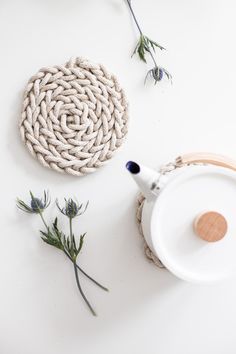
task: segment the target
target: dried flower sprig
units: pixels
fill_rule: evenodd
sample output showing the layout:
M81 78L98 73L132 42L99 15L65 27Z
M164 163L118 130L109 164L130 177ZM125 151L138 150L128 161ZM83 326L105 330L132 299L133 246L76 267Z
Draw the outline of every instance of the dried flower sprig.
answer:
M88 206L89 202L87 202L84 209L81 208L83 208L83 204L80 204L71 199L71 197L68 201L65 197L64 202L65 200L65 205L62 209L60 206L58 200L56 200L56 204L61 213L68 217L72 219L83 214L86 210Z
M93 315L96 316L96 313L86 297L81 287L78 271L79 271L99 287L108 292L108 289L99 283L86 273L77 263L77 259L82 249L86 233L80 235L79 242L77 242L73 232L72 223L73 219L81 215L86 211L88 205L88 201L83 209L83 205L72 199L65 199L65 205L61 208L57 200L56 202L57 206L61 213L67 217L69 221L69 236L66 236L58 227L58 219L56 218L50 227L46 222L43 213L50 203L49 193L44 191L44 195L41 199L34 196L32 192L30 194L31 200L29 205L17 198L17 207L21 210L28 213L41 215L40 216L46 229L45 231L40 231L42 240L46 243L62 251L73 264L77 286L82 297Z
M39 213L39 214L45 210L50 204L50 199L48 191L44 191L44 193L43 198L39 199L34 197L31 191L30 192L31 200L30 205L28 205L24 202L21 200L17 198L17 207L23 211L30 213Z
M131 2L131 0L126 0L131 13L135 23L138 29L140 36L137 44L132 55L132 56L137 53L141 61L146 62L147 64L146 55L149 54L154 64L154 67L148 71L144 82L146 83L147 78L150 77L153 79L155 84L163 79L165 75L169 81L172 82L172 77L170 73L164 68L158 65L154 56L157 47L161 50L166 50L163 46L152 40L150 38L143 34L143 31L142 31L136 16L133 9Z

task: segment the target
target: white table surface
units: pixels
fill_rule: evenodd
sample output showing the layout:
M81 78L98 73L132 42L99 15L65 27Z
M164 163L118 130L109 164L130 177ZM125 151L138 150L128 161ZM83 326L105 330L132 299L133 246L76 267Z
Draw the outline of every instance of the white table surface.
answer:
M146 33L169 49L166 53L158 53L160 63L173 74L174 85L165 87L143 86L143 78L148 67L130 56L137 35L124 0L0 0L1 119L0 144L1 151L0 284L0 354L7 354L119 354L223 354L234 354L236 343L236 279L209 286L192 285L179 280L166 271L159 270L145 259L135 220L135 204L137 189L124 168L126 160L133 159L152 167L171 160L181 153L195 151L210 151L236 157L236 116L235 93L236 71L235 17L236 3L232 0L159 0L133 0L133 5ZM19 138L18 128L22 91L29 77L43 66L62 63L76 55L87 57L96 62L102 62L117 75L126 91L130 104L130 129L128 139L118 154L104 169L84 178L74 178L45 169L32 159ZM39 195L45 187L49 189L53 198L74 195L82 201L90 200L89 210L76 222L76 231L88 233L80 264L110 288L110 293L105 293L83 279L84 290L100 315L96 318L92 317L78 295L71 266L61 253L41 242L38 232L41 225L37 217L23 214L16 210L15 201L16 195L26 199L29 188ZM54 206L45 216L50 220L57 212Z

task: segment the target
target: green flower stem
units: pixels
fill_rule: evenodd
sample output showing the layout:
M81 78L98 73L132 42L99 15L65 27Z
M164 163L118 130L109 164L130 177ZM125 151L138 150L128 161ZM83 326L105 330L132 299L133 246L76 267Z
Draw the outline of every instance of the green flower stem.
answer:
M102 285L94 279L89 275L76 263L75 264L79 271L83 274L95 284L105 291L109 292L109 289ZM49 228L49 227L46 222L43 216L42 212L39 212L39 214L44 225L47 231ZM73 259L70 256L65 250L63 250L64 254L70 259L70 261L74 263ZM72 228L72 224L71 227L69 228Z
M82 288L81 287L78 275L77 266L76 268L76 264L74 261L74 267L76 282L81 295L85 302L89 308L91 312L94 316L97 316L96 312L94 310L87 299L83 292Z
M89 308L91 312L94 316L97 316L96 313L89 302L84 293L81 287L79 279L77 266L76 262L76 258L75 260L73 259L74 270L77 286L82 297ZM72 218L69 218L70 235L71 243L72 245L73 241L73 237L72 224Z
M98 282L90 276L76 263L76 266L81 273L83 274L94 283L102 289L108 292L109 290L109 289L105 287ZM63 251L68 258L73 262L73 260L68 253L65 250Z
M130 10L133 18L140 34L141 38L144 38L145 37L138 22L137 18L134 12L131 4L131 0L127 0L127 3ZM158 67L156 61L152 52L149 48L146 48L146 49L149 53L151 57L156 68Z
M156 68L158 67L157 63L151 50L149 48L147 49L151 57Z
M72 235L73 237L72 226L72 218L69 218L69 222L70 234L71 242L73 242Z
M39 210L39 214L44 225L47 231L49 228L43 216L43 212L42 214L41 210Z
M143 35L143 33L139 24L136 16L131 5L131 0L127 0L127 3L131 12L133 18L135 22L139 32L142 37Z

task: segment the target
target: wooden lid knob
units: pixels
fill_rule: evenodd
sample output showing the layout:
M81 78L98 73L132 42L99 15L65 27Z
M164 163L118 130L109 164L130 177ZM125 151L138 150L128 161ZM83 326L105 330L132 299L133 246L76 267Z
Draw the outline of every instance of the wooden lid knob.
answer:
M199 215L195 220L194 225L194 227L195 233L201 238L206 241L210 242L214 242L219 240L223 238L225 235L227 231L227 222L223 215L217 212L211 211Z

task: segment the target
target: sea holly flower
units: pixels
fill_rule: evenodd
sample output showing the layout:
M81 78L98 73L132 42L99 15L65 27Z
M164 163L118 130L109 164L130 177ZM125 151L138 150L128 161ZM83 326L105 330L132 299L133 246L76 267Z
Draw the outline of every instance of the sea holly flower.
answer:
M40 198L34 197L33 193L31 191L30 194L31 199L29 205L27 204L23 201L18 198L17 199L17 207L23 211L28 213L32 213L39 214L43 212L50 204L50 197L48 192L44 190L44 194L42 198Z
M88 202L86 203L85 207L81 204L71 198L65 199L65 206L61 208L57 202L57 206L61 213L65 215L69 218L69 234L68 236L58 228L58 221L57 217L52 224L48 225L44 218L43 213L50 203L49 193L44 191L44 194L42 198L35 197L31 191L30 194L31 199L29 204L18 198L16 203L18 208L26 213L37 214L40 216L46 230L40 231L41 238L45 243L62 251L73 264L76 282L79 291L83 299L89 308L92 314L96 317L96 314L94 310L83 291L80 283L79 272L80 272L103 290L108 291L108 289L96 281L81 268L77 263L77 259L82 249L86 233L81 234L78 241L77 240L73 232L72 223L73 219L81 215L87 210Z
M89 202L88 201L83 209L83 204L80 204L76 201L75 201L71 198L67 200L68 199L64 198L65 203L64 207L60 207L58 200L56 200L56 204L61 213L68 217L68 218L72 219L83 214L86 210L88 206Z
M154 82L154 84L158 84L156 83L162 80L165 75L169 81L170 80L172 83L172 75L165 69L163 67L155 66L155 67L149 70L147 74L145 80L145 84L146 82L148 77L149 77L153 78Z
M155 85L156 83L161 81L165 76L172 84L172 77L170 73L165 69L157 64L157 62L155 58L155 52L156 48L160 49L161 51L166 49L163 46L152 40L147 36L143 33L133 9L131 2L131 0L127 0L127 3L132 16L137 27L139 32L139 39L137 44L132 55L132 56L137 53L139 57L140 60L146 63L147 63L146 56L148 54L153 62L154 63L154 67L150 70L149 70L147 74L144 82L146 83L148 77L151 77L154 81Z

